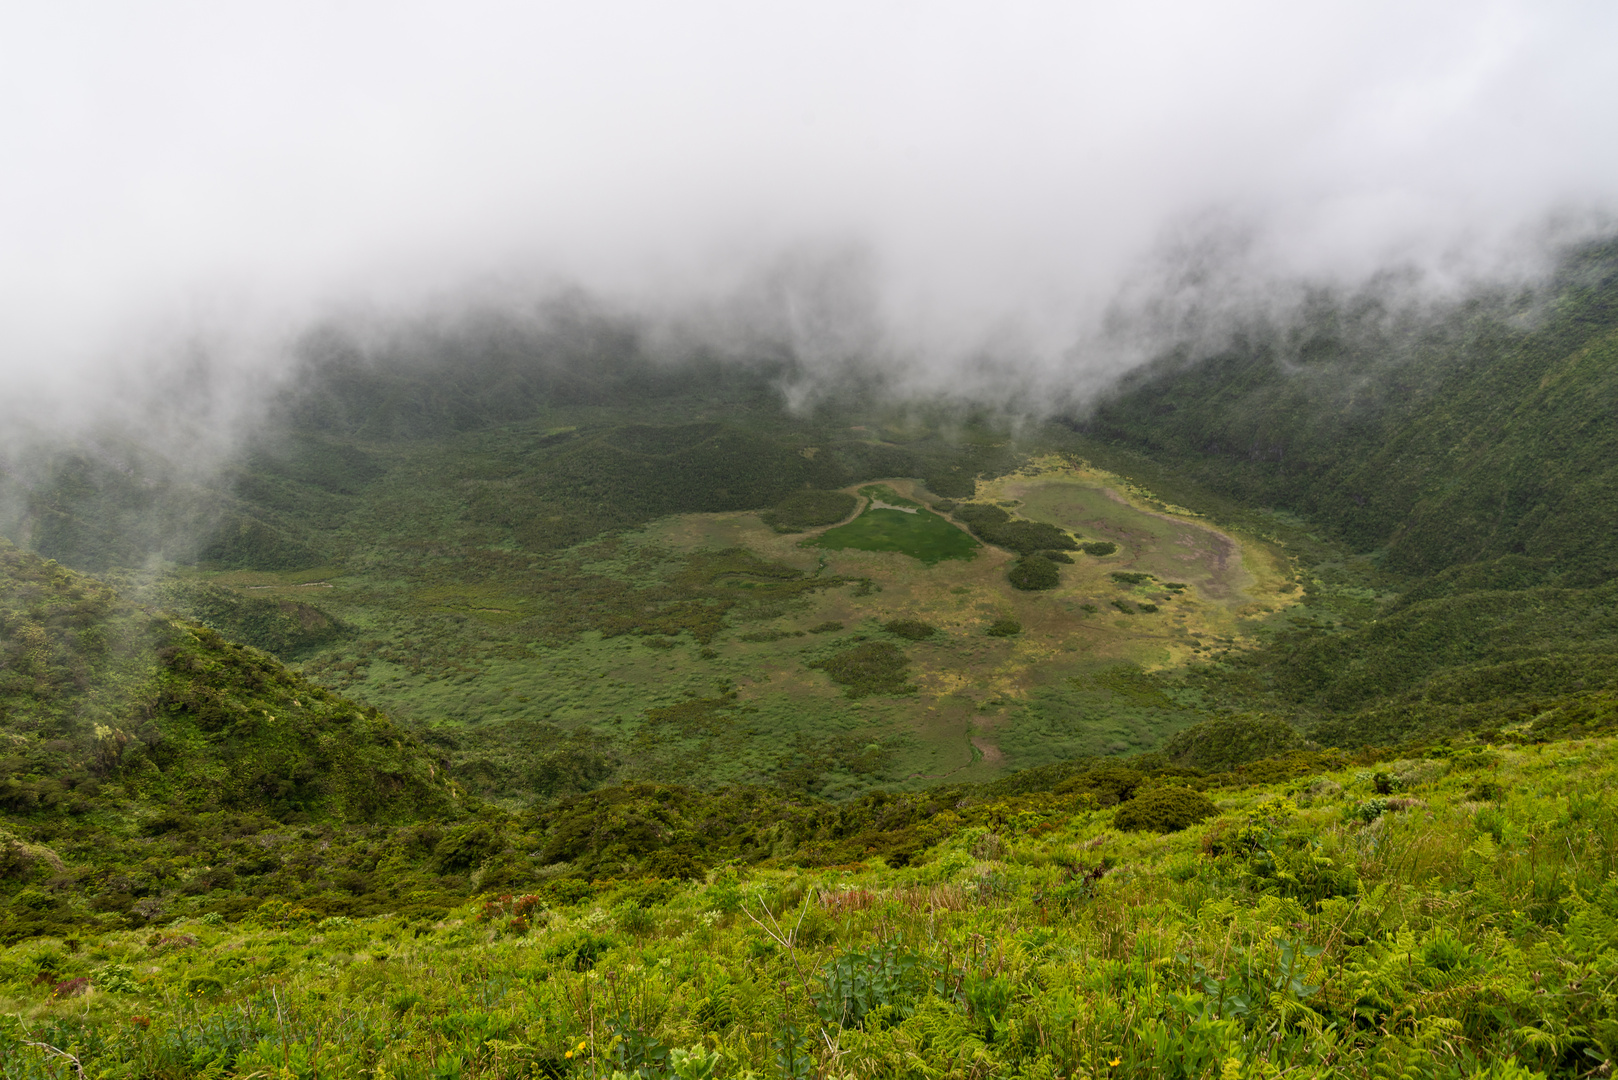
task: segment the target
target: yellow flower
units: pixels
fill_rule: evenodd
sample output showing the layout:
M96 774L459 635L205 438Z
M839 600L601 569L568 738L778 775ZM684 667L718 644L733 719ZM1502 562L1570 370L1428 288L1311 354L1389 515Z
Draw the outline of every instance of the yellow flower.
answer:
M1121 1056L1112 1059L1108 1062L1109 1066L1116 1067L1121 1063Z
M574 1051L570 1050L565 1053L564 1057L567 1059L571 1059L573 1056L573 1052Z
M586 1047L587 1044L586 1041L581 1041L576 1049L579 1051L583 1051Z

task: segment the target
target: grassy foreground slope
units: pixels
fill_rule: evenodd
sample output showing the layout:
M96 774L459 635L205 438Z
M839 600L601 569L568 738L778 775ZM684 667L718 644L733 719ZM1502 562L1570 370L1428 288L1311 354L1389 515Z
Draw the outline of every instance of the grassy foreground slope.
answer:
M737 859L691 882L649 877L490 894L441 918L323 916L299 905L267 904L236 925L210 914L146 929L33 940L0 953L0 1076L84 1076L691 1077L717 1076L1116 1077L1507 1077L1607 1075L1618 1047L1618 744L1597 740L1441 747L1390 761L1291 755L1221 774L1080 767L1028 775L970 793L926 821L930 844L901 869L873 856L815 870L770 856ZM602 841L632 844L651 819L606 812L592 817ZM881 822L881 799L857 807L848 821ZM1188 826L1168 833L1123 830L1129 821Z

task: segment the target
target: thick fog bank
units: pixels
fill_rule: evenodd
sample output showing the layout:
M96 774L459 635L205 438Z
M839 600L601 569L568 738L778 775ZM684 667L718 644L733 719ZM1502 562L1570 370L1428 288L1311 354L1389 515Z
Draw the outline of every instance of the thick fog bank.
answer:
M1174 336L1204 336L1253 304L1291 303L1286 282L1353 289L1390 267L1431 291L1532 272L1547 231L1581 234L1618 195L1618 143L1602 137L1618 82L1609 54L1618 19L1610 5L1525 3L1138 4L680 4L517 5L488 0L468 5L288 4L254 10L171 2L139 8L88 2L17 10L0 33L0 116L8 133L8 168L0 171L0 363L12 411L49 429L126 406L132 423L210 442L235 431L300 358L311 327L338 324L359 337L483 307L526 314L538 298L576 288L630 321L658 355L784 356L804 374L782 385L798 404L854 365L880 369L895 392L1042 402L1059 393L1077 402Z

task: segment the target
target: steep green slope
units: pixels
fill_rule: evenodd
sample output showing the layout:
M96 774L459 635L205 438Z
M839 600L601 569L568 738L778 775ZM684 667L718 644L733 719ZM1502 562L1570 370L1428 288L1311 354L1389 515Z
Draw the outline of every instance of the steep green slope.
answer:
M1618 535L1608 526L1618 498L1618 347L1618 242L1574 251L1542 294L1519 298L1481 296L1421 319L1399 311L1391 296L1319 297L1289 332L1262 329L1224 353L1190 365L1171 357L1140 372L1081 425L1096 436L1138 447L1156 459L1245 502L1294 510L1364 549L1386 547L1389 568L1422 575L1453 565L1512 554L1557 558L1568 584L1590 584L1618 571Z
M44 861L61 869L60 859L81 860L105 872L164 834L222 834L260 831L265 825L398 823L464 815L463 799L413 738L384 717L311 684L263 653L226 640L212 630L138 608L101 583L0 541L0 805L7 831L54 852ZM108 886L104 880L90 887L104 911L127 912L148 893ZM12 933L43 916L48 922L67 913L49 901L20 913ZM4 892L10 894L37 874L8 875ZM18 856L37 872L40 858Z

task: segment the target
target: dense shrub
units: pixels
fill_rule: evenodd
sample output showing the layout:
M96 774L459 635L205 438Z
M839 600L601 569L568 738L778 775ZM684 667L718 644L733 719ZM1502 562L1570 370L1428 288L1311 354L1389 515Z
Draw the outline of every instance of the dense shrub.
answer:
M845 492L817 490L796 491L779 502L774 508L761 515L762 519L780 532L794 532L813 527L835 524L851 514L857 505L856 497Z
M232 590L204 583L185 583L174 581L155 589L154 594L164 606L211 626L233 640L256 647L285 660L294 659L312 650L333 644L349 634L351 630L332 615L306 602L285 599L277 600L242 595Z
M1057 566L1048 559L1038 555L1029 555L1017 560L1008 572L1008 579L1015 588L1026 591L1048 590L1060 584L1060 574Z
M1020 622L1011 618L1001 618L992 623L985 632L990 636L1001 637L1010 637L1021 633L1022 627Z
M1068 533L1050 524L1014 519L1002 508L987 504L961 504L954 509L954 516L966 524L974 534L987 543L1027 556L1042 551L1077 550L1079 545Z
M1243 715L1205 721L1176 733L1164 744L1161 753L1174 763L1211 772L1225 771L1247 763L1288 753L1304 746L1303 736L1287 722L1277 717L1261 715Z
M824 671L835 681L844 686L847 697L856 698L877 694L903 694L913 689L907 684L908 660L898 648L886 642L867 642L808 666Z
M883 623L883 629L887 632L912 641L924 640L933 636L937 633L937 628L921 620L907 619L896 619Z
M1167 786L1152 789L1124 803L1117 812L1114 821L1116 828L1127 831L1175 832L1217 815L1218 810L1206 796L1189 788Z
M1116 543L1105 541L1090 542L1080 545L1080 549L1087 554L1099 557L1114 554L1118 549Z

